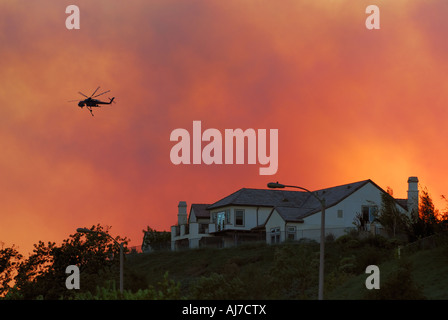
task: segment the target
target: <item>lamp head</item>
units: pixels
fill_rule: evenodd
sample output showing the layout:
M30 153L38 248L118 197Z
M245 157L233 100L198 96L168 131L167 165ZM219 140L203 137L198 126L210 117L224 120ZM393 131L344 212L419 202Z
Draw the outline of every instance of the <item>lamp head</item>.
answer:
M285 185L281 184L277 182L271 182L267 184L267 187L270 188L285 188Z

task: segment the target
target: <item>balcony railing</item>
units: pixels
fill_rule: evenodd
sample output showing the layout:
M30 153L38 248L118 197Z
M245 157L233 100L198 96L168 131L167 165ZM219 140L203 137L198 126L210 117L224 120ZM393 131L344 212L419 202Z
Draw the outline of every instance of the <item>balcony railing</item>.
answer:
M199 223L199 228L198 230L199 234L208 234L209 232L209 224L207 224L201 223L200 225Z

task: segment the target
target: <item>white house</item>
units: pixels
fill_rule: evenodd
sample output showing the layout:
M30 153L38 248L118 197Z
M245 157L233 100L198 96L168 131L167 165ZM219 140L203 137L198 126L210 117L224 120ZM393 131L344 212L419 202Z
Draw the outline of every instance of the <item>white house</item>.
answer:
M325 226L326 234L332 234L336 237L343 235L350 228L354 227L353 223L357 215L362 217L366 230L377 233L382 227L373 223L374 214L381 208L381 196L385 191L370 179L315 191L313 196L310 192L280 189L255 189L243 188L231 194L212 204L191 204L189 217L187 213L187 204L183 201L179 202L178 211L178 224L171 227L171 246L173 250L183 247L194 248L213 245L218 247L234 245L245 241L262 240L268 243L275 243L287 240L299 240L304 238L319 241L320 237L321 211L322 206L318 199L325 199ZM397 208L403 213L409 214L414 210L418 210L418 177L409 177L408 182L408 199L395 199Z

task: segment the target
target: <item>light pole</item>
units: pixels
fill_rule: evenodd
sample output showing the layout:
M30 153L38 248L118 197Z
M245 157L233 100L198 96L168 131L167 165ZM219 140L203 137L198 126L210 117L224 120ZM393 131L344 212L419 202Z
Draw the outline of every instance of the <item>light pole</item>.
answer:
M267 184L268 188L283 188L287 187L300 189L305 191L309 193L315 197L319 201L321 205L321 223L320 246L320 254L319 275L319 284L318 299L323 300L324 275L324 262L325 240L325 198L320 198L314 193L305 188L297 186L287 185L281 184L277 182L271 182Z
M123 248L123 243L120 243L112 237L112 236L105 232L100 231L96 231L85 228L77 228L77 232L82 233L95 233L105 235L107 236L111 239L119 246L120 252L120 293L123 294L123 267L124 263Z

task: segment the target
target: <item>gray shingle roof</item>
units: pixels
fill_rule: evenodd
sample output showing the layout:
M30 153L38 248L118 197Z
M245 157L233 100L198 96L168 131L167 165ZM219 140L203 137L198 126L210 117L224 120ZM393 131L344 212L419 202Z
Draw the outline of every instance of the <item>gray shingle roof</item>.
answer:
M191 212L194 211L196 218L208 218L210 217L210 213L207 209L208 206L210 206L210 204L192 204L191 206L190 213L191 216Z
M230 205L253 206L265 206L270 207L279 205L292 206L297 206L307 198L307 194L302 192L282 190L260 189L255 189L243 188L214 203L207 208L212 209Z
M247 206L256 206L275 207L277 211L285 221L300 221L304 218L321 210L321 204L314 196L307 192L303 191L295 191L280 189L257 189L243 188L214 203L206 208L209 210L226 206L234 205ZM332 207L368 183L372 183L376 186L370 179L334 187L314 191L319 198L325 198L326 208Z
M297 189L293 190L281 189L259 189L243 188L212 204L207 206L204 210L210 210L227 206L250 206L271 207L275 208L285 221L296 222L300 222L306 217L321 211L321 204L314 196L307 192ZM325 198L325 207L330 208L337 204L365 185L370 183L384 193L385 191L371 180L369 179L343 185L313 191L320 199ZM397 204L408 210L404 199L396 199Z

